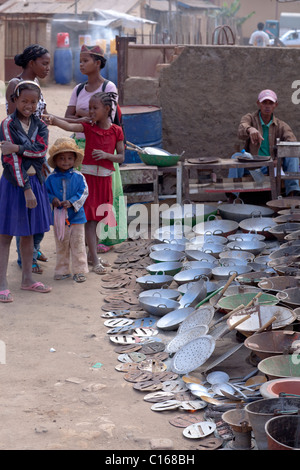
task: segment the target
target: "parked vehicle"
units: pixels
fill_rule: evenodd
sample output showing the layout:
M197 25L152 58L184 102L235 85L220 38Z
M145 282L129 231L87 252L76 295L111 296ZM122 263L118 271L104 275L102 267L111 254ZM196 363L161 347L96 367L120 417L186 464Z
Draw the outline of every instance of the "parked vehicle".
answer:
M296 29L298 30L290 30L285 33L281 36L279 38L280 43L278 44L288 47L300 47L300 29ZM275 39L270 39L270 45L277 45L276 42L274 43Z

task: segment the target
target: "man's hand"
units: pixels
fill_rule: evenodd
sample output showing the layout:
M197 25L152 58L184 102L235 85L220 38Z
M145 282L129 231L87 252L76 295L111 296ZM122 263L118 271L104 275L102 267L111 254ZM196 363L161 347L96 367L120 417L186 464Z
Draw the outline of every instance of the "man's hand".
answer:
M250 138L251 143L256 145L260 146L262 141L264 140L263 137L258 130L253 127L251 127L248 129L248 133Z

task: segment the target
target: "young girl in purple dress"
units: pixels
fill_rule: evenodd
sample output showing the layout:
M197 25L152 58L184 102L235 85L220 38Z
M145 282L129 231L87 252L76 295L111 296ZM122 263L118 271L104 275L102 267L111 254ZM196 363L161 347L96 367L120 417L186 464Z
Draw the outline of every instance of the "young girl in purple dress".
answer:
M8 288L7 271L11 241L13 236L20 236L20 247L22 259L22 276L21 289L43 293L50 292L51 288L40 282L35 282L32 274L33 234L46 232L50 230L51 216L51 210L44 182L44 175L42 169L48 146L48 130L46 124L34 115L40 98L40 88L37 83L30 81L20 81L15 88L13 99L16 105L16 111L1 122L0 133L3 172L0 182L0 205L1 209L0 226L0 302L11 302L13 298Z

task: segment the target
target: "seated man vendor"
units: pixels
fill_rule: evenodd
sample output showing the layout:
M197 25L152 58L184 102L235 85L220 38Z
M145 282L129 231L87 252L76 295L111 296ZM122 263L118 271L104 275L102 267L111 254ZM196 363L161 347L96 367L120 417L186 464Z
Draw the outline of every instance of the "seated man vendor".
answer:
M276 144L276 139L280 138L280 141L296 141L297 139L288 124L283 121L278 119L273 113L278 104L277 96L274 91L266 89L259 93L257 103L258 111L244 115L241 119L238 130L238 137L245 142L245 150L253 155L270 156L274 159L274 148ZM294 173L299 171L299 158L284 158L282 161L282 168L285 173ZM285 180L285 195L291 197L296 196L300 196L299 180ZM241 178L245 174L249 174L248 170L241 168L234 168L229 170L228 178ZM262 173L267 174L267 167L261 167Z

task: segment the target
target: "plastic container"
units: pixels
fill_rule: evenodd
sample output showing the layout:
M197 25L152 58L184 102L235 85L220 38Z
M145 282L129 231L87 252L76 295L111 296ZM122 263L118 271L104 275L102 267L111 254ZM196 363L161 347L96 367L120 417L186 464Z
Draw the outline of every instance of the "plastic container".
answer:
M73 71L73 54L71 48L56 48L54 55L54 78L57 84L68 84L72 81Z
M104 67L108 69L108 79L111 81L118 87L118 71L117 54L110 54L110 55L106 63L106 67Z
M156 147L161 148L162 144L162 121L161 108L153 106L136 106L121 106L121 109L126 140L140 147ZM130 150L125 150L125 163L141 163L140 157L136 151Z
M79 35L78 39L79 41L79 47L80 47L85 44L86 45L90 46L91 44L91 35Z
M70 44L69 39L69 33L63 32L59 32L61 33L57 33L57 48L69 48Z

